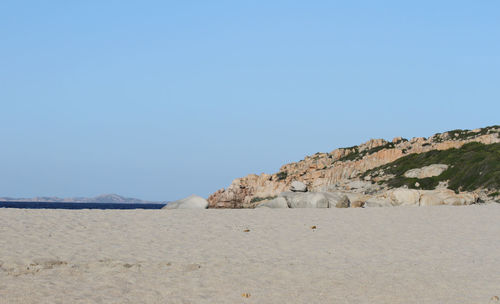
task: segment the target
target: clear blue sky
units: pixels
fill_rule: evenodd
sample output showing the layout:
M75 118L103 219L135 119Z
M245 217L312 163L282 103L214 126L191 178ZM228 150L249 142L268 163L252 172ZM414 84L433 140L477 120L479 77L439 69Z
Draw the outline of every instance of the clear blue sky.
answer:
M251 173L276 172L283 163L302 159L306 155L361 143L371 138L427 136L455 128L473 128L500 123L500 1L251 1L55 1L0 1L0 196L26 197L46 195L69 196L92 196L103 193L115 193L152 200L172 200L194 193L204 196L229 184L235 178Z

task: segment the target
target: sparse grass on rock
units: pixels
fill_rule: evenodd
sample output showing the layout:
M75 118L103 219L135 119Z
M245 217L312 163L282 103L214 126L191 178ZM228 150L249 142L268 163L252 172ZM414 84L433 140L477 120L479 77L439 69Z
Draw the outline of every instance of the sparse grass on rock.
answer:
M253 203L255 203L266 200L271 200L277 197L275 196L270 196L268 197L256 197L252 198L250 202Z
M347 149L353 149L353 152L352 152L345 156L339 159L338 161L354 161L362 159L364 156L373 154L384 149L391 149L395 148L395 143L390 142L386 143L386 144L362 151L359 151L359 147L357 146L346 148ZM400 140L398 143L401 142Z

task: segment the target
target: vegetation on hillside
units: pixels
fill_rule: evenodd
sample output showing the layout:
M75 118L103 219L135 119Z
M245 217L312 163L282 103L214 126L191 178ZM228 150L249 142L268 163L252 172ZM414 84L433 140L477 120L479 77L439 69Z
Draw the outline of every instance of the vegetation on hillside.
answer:
M465 140L492 133L498 133L498 129L500 128L500 125L487 126L489 127L482 128L477 131L457 129L453 130L440 134L435 134L432 138L434 142L441 142L445 140Z
M362 159L364 156L373 154L384 149L392 149L396 147L394 146L400 143L400 142L407 141L406 139L403 139L399 141L394 143L390 142L387 142L386 144L369 149L361 151L359 150L359 146L355 146L343 149L349 150L353 151L345 156L344 156L337 160L338 161L354 161Z
M365 172L362 176L370 175L374 177L382 170L384 175L393 175L395 176L384 182L391 187L397 187L406 186L410 188L427 189L434 189L438 185L440 181L448 181L448 188L457 191L472 191L479 188L490 189L500 189L500 143L487 145L481 143L473 142L464 145L458 149L454 148L442 151L434 150L425 153L408 155L388 164L373 169ZM438 176L423 179L411 178L405 178L404 173L409 170L416 168L420 168L432 164L445 164L450 165L448 169ZM416 186L417 181L419 186Z
M280 171L282 172L278 172L277 175L278 181L283 180L285 180L287 178L288 174L288 172L284 171Z

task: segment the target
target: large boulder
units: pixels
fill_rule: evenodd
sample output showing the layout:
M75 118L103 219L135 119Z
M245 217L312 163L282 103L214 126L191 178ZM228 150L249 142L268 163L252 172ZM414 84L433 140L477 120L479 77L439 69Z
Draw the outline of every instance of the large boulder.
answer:
M190 196L176 201L170 202L165 206L161 209L206 209L208 206L208 201L201 197L196 195L192 195Z
M262 201L256 208L289 208L287 201L284 197L276 197L276 198L269 200Z
M365 202L365 207L379 207L402 206L424 206L447 205L456 205L454 206L476 204L479 200L479 196L474 193L466 192L457 194L453 191L448 189L426 190L419 190L400 188L389 190L384 193L368 198Z
M290 208L328 208L329 204L328 200L325 196L320 193L306 192L284 192L278 196L285 198Z
M298 181L294 181L291 183L290 190L293 192L307 192L307 186L302 182Z
M339 194L326 192L282 192L278 197L285 198L290 208L331 208L335 207L340 208L345 208L350 206L350 202L346 195Z
M418 190L402 188L397 188L395 189L388 190L378 195L369 198L365 200L365 207L384 207L407 206L420 206L420 191Z
M390 199L382 197L372 197L370 198L364 202L364 207L369 207L367 208L374 207L393 207L392 201Z
M473 193L461 193L457 194L451 190L431 190L429 191L421 191L420 206L448 205L456 205L454 206L463 205L468 205L476 203L478 200L478 196Z
M393 206L418 206L419 204L420 194L418 190L410 189L409 189L400 188L388 191L387 196L391 201Z
M408 178L416 178L421 179L431 177L438 176L446 170L448 169L448 165L444 164L434 164L432 165L427 166L420 168L412 169L405 172L404 176Z
M348 197L344 194L343 194L324 192L323 195L325 195L328 200L329 204L329 208L349 208L350 206L350 201Z
M418 206L419 204L420 194L418 190L402 188L398 188L396 189L392 189L385 192L376 196L371 197L365 200L365 207L380 207L403 206Z

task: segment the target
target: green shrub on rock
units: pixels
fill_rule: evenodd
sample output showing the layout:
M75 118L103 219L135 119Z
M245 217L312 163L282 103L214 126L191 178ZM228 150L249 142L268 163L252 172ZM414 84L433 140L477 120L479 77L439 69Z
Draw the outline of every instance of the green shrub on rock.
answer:
M500 143L487 145L477 142L474 142L463 145L459 150L454 148L442 151L434 150L419 154L410 154L388 164L366 171L362 176L370 175L370 173L382 170L387 174L392 174L394 177L384 182L391 187L399 187L406 186L410 188L429 189L434 189L438 185L440 181L448 181L448 188L457 191L472 191L479 188L496 189L500 189ZM404 173L409 170L426 166L434 164L445 164L450 165L448 169L438 176L421 179L413 178L405 178ZM418 183L418 188L414 185Z

